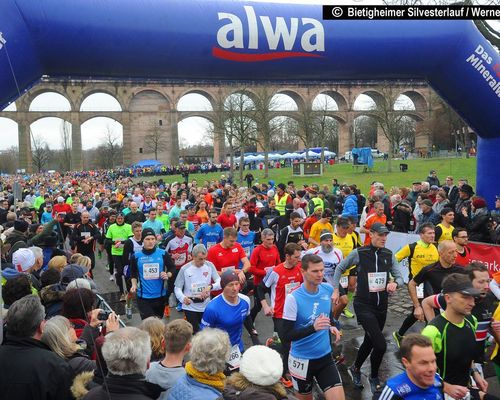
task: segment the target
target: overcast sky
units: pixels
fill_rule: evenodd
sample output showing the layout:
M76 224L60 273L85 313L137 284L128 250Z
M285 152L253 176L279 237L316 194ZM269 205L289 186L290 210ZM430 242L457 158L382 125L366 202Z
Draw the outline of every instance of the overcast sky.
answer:
M106 131L111 128L122 141L122 126L117 122L108 118L95 118L83 124L81 128L82 136L82 145L85 150L97 146ZM179 122L179 141L181 145L186 144L191 145L201 143L209 125L208 121L202 118L190 118ZM62 120L55 118L46 118L35 122L31 126L32 135L36 137L43 136L50 148L55 149L60 148ZM36 97L29 110L36 111L70 111L69 102L61 96L53 93L47 93ZM115 99L108 95L102 94L94 94L86 99L82 105L81 111L120 111L120 107ZM14 121L4 118L0 115L0 134L2 138L0 142L0 151L18 145L17 125ZM205 110L209 109L209 103L203 96L192 94L184 97L178 105L179 111ZM361 95L355 104L355 108L360 109L370 108L373 102L369 97ZM286 110L296 109L296 105L289 96L279 95L282 108ZM382 0L346 0L344 1L335 1L335 4L381 4ZM331 4L331 2L325 1L270 0L279 3L304 3ZM15 110L14 105L10 105L6 110ZM500 21L495 21L495 25L500 29ZM261 2L269 2L269 0L253 0Z

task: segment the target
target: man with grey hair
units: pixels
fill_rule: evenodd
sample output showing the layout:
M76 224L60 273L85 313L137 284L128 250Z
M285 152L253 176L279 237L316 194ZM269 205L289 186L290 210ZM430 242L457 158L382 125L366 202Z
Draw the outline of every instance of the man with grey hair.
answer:
M85 400L116 400L125 398L139 400L157 399L162 391L161 386L145 381L145 374L148 368L152 351L149 334L146 332L134 327L126 327L113 332L106 335L105 341L102 350L102 354L107 366L109 372L104 385L93 388L82 398Z
M221 290L220 277L213 263L207 261L207 256L208 252L206 248L203 244L197 244L192 251L192 260L181 268L176 278L174 291L178 301L182 303L182 308L186 316L187 321L191 323L194 333L198 332L204 311L210 300L210 290ZM215 283L211 284L212 280Z
M37 400L66 399L71 398L70 387L73 377L72 369L64 360L51 351L49 347L43 344L40 340L45 323L45 311L38 296L28 295L16 301L10 306L7 316L7 330L4 342L0 349L0 383L1 397L6 399L27 400Z

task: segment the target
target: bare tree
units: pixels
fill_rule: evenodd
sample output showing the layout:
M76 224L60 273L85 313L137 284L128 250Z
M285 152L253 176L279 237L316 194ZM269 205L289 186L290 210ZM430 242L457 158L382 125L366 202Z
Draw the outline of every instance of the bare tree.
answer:
M71 164L71 151L72 147L71 138L71 124L65 121L61 121L60 129L61 149L62 149L61 153L61 157L59 161L61 171L67 171L71 170L72 165Z
M363 115L358 117L354 120L353 129L352 133L354 141L354 147L361 147L368 146L374 148L377 138L377 120L372 117Z
M17 146L13 146L5 150L0 151L0 172L12 174L15 173L18 168L19 160L19 151Z
M298 149L298 124L296 120L290 117L276 117L270 121L270 124L275 124L281 129L276 129L270 140L271 150L281 150L294 151Z
M395 152L404 141L406 132L403 128L405 123L404 119L408 117L408 111L413 111L406 104L397 99L404 90L389 83L381 85L380 92L381 96L375 109L369 112L376 117L384 135L389 143L389 150L387 168L388 173L392 171L392 158Z
M297 116L298 128L297 135L302 142L304 143L305 147L306 157L306 161L309 161L309 148L312 144L314 139L315 133L315 128L314 124L315 120L315 113L309 105L304 105L306 106L300 108L297 112Z
M240 154L239 167L239 183L243 183L244 154L247 147L256 143L257 126L255 122L251 117L255 111L255 104L245 93L244 89L239 92L234 93L227 98L224 104L225 114L227 115L225 134L228 142L236 147Z
M40 173L45 167L50 159L50 150L48 145L41 135L34 136L32 132L31 135L32 159L33 165Z
M282 118L272 118L281 107L282 103L279 98L275 97L273 92L268 90L267 86L264 86L257 91L255 100L254 98L255 107L250 117L256 122L258 128L257 141L260 144L264 151L264 178L268 178L269 168L269 152L271 149L271 143L272 137L280 133L282 130L286 121Z
M112 168L116 166L119 159L122 164L122 146L119 142L119 136L113 129L110 125L107 125L106 130L103 135L101 141L100 145L98 148L99 157L104 168Z
M160 124L155 121L151 121L150 125L149 132L145 137L145 152L150 153L154 153L155 160L158 160L158 152L164 151L168 149L168 144L165 132Z
M334 100L329 96L323 96L313 109L314 115L313 120L314 138L314 142L321 147L321 154L320 159L322 166L324 163L324 151L326 143L333 143L338 137L338 123L329 113L333 110Z

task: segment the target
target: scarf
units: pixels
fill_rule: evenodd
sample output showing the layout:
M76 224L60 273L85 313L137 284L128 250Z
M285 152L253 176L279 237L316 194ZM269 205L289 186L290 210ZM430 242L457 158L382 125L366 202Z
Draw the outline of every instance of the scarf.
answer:
M194 379L204 384L215 388L220 392L222 392L224 388L225 382L225 376L223 372L219 372L213 375L203 372L197 370L193 365L191 361L188 361L185 366L186 373Z

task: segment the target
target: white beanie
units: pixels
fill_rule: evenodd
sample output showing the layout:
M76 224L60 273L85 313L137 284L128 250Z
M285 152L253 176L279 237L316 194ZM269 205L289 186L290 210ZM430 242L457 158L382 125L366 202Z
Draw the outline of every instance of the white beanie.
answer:
M240 373L249 381L254 384L261 386L271 386L278 382L283 372L283 366L280 354L276 351L268 347L261 345L255 345L246 350L242 356L240 364Z

